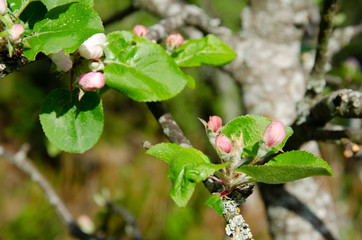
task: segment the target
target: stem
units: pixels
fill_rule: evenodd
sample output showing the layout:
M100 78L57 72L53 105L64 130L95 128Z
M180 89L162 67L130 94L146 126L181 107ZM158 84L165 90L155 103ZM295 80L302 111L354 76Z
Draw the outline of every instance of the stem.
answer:
M74 75L74 71L72 67L70 74L69 86L70 96L70 100L72 103L73 99L73 87Z
M11 28L13 24L11 20L12 19L8 19L10 18L6 15L2 16L4 15L0 15L0 20L5 24L7 29L10 29Z
M0 32L0 37L4 37L8 36L8 32L6 31L2 31L4 32Z
M32 1L28 0L24 2L23 2L19 10L16 12L15 17L18 19L21 14L30 3Z
M254 165L259 159L259 157L255 157L252 161L252 162L249 163L249 165Z

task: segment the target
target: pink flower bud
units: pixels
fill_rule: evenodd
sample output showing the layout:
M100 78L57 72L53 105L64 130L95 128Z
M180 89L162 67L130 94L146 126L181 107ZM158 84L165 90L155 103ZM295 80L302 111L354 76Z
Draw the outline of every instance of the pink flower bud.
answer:
M51 54L49 56L52 61L57 65L57 70L60 71L66 72L70 70L71 69L73 64L71 60L69 55L65 55L64 50L62 50L57 53Z
M136 25L133 29L134 34L139 37L145 37L148 31L146 27L142 25Z
M230 152L232 148L232 143L230 139L224 134L221 134L216 137L215 142L216 149L222 152L223 153L230 153Z
M24 32L24 27L20 24L15 24L11 27L12 28L8 30L9 38L11 41L15 41L19 39L19 38Z
M102 57L104 48L106 45L106 38L105 34L101 33L97 33L92 36L82 43L78 49L80 55L85 58L88 59L98 59L98 58Z
M211 116L210 115L209 120L207 124L207 128L208 130L212 130L215 134L216 133L218 129L222 126L222 119L220 117L216 116Z
M272 121L266 128L264 134L264 139L266 143L268 148L275 146L277 146L282 143L284 139L286 136L284 125L281 121Z
M105 78L102 72L90 72L80 76L78 79L78 84L80 87L81 88L86 91L92 91L100 89L105 86Z
M183 44L184 40L184 39L178 32L177 34L173 34L169 35L167 39L166 40L166 45L171 46L173 48L178 48Z
M94 232L95 228L95 226L92 220L89 216L85 215L82 215L78 217L77 221L81 229L86 233L90 234Z
M4 15L6 13L7 9L7 1L5 0L0 0L0 15Z

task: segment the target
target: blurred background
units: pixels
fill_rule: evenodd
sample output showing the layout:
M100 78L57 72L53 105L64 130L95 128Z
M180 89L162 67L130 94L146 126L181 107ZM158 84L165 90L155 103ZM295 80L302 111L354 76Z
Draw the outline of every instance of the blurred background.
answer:
M48 59L42 59L24 67L21 72L11 74L0 82L0 144L13 151L17 151L23 143L29 143L31 147L29 157L50 182L75 217L86 215L91 218L96 228L102 228L106 221L110 222L109 228L103 229L108 235L130 239L124 218L118 215L109 215L100 200L106 199L130 212L135 218L144 238L149 240L158 239L224 239L224 220L203 203L210 195L201 183L197 188L191 200L186 208L178 208L168 195L171 185L167 177L167 166L164 162L146 155L142 145L145 140L154 144L167 141L154 118L144 103L135 102L112 90L107 91L102 97L105 118L104 131L99 141L94 148L83 154L72 154L61 152L48 142L42 131L38 118L40 107L45 96L53 89L67 86L60 76L50 71L51 63ZM65 227L52 208L40 188L25 175L6 161L0 159L0 240L53 240L71 239ZM188 68L186 72L195 78L197 86L194 90L187 88L179 95L165 104L194 146L214 158L215 154L204 133L204 127L196 118L208 119L209 115L220 115L225 123L243 113L239 87L224 73L212 67ZM346 153L343 144L321 143L323 157L331 164L336 176L332 179L323 179L331 188L341 222L340 232L343 238L353 240L362 239L362 165L361 154L353 155ZM341 88L351 88L361 90L362 35L359 35L334 58L328 75L336 84L329 84L329 91ZM94 7L106 24L105 29L106 33L118 30L132 30L136 24L142 24L148 27L160 21L157 17L141 10L134 11L120 20L110 21L115 15L131 6L131 0L95 0ZM200 5L210 16L221 18L224 24L236 33L240 30L240 13L247 4L244 0L190 0L186 2ZM245 219L250 225L255 239L270 239L268 232L263 206L256 189L242 209ZM362 3L358 0L341 2L336 19L336 27L361 23ZM313 48L313 39L304 39L301 57ZM223 79L222 86L216 79ZM322 1L315 1L319 6Z

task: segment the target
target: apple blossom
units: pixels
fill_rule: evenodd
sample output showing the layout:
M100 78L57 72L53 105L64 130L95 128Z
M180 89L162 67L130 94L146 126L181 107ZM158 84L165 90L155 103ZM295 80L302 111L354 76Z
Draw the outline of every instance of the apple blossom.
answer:
M7 9L7 1L5 0L0 0L0 15L4 15L6 13Z
M90 234L94 232L95 228L95 226L92 220L89 216L85 215L80 215L77 219L79 226L84 232Z
M105 86L105 78L102 72L90 72L80 76L78 79L78 84L80 88L86 91L92 91L100 89Z
M281 121L272 121L266 128L264 134L264 139L266 143L268 148L275 146L277 146L282 143L284 139L286 136L284 125Z
M211 116L210 115L209 120L207 124L207 129L213 131L215 133L216 133L218 129L222 126L222 119L218 116Z
M139 37L145 37L147 33L148 32L146 27L142 25L136 25L133 29L134 34Z
M106 45L106 38L105 34L101 33L97 33L92 36L82 43L78 49L80 55L85 58L88 59L98 59L98 58L102 57L104 48Z
M224 134L221 134L217 136L215 140L215 145L216 149L222 153L224 153L229 154L232 148L232 143L230 139Z
M65 54L64 50L62 50L57 53L51 54L50 53L49 58L55 63L57 67L57 70L60 71L66 72L70 70L72 68L73 64L71 60L69 55L65 55Z
M24 27L20 24L15 24L8 30L9 38L11 41L15 41L19 39L19 38L24 32Z
M177 33L178 34L173 34L169 35L167 39L166 40L166 45L170 46L172 48L178 48L183 44L184 40L184 39L181 34Z

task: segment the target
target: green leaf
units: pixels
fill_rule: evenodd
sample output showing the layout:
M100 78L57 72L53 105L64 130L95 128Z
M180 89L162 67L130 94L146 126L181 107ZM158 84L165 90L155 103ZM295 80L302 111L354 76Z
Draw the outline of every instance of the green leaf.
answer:
M8 1L8 5L13 13L16 13L18 9L20 9L23 3L22 4L22 0L8 0L7 3Z
M81 3L85 5L88 5L89 7L93 7L94 3L94 1L92 0L39 0L44 3L48 10L50 10L56 7L64 5L70 3L77 2Z
M107 85L115 89L125 95L137 101L159 101L171 98L178 94L190 80L189 76L183 73L173 60L165 51L161 46L147 39L137 37L131 33L122 31L124 32L114 32L107 35L108 44L105 49L107 66L104 71Z
M239 138L241 131L243 134L243 138L245 146L243 151L249 156L256 156L259 148L259 142L261 138L264 134L264 132L267 126L272 120L261 116L253 115L248 115L236 118L226 124L226 128L222 132L230 138L232 134ZM281 148L284 146L287 140L293 133L292 128L285 126L286 136L283 142L278 146ZM276 148L273 152L277 152Z
M187 83L186 84L189 88L194 89L195 87L195 82L194 78L190 75L186 75L187 77Z
M46 7L49 10L58 6L64 5L69 3L78 2L88 6L93 7L94 3L94 1L92 0L29 0L25 1L21 0L8 0L9 6L10 4L10 9L15 13L22 7L25 2L26 5L26 2L30 3L29 5L33 2L42 2ZM25 9L29 7L28 5Z
M269 184L277 184L289 182L308 177L315 176L334 176L331 167L323 160L317 157L310 153L303 151L292 151L278 155L266 164L258 166L250 166L248 165L239 167L237 170L245 173L251 177L258 182L263 182Z
M51 10L47 13L42 21L35 23L33 30L34 30L34 34L25 38L31 47L24 50L24 56L31 60L35 60L36 55L40 52L47 54L58 52L63 49L66 54L72 53L86 40L94 34L104 32L101 20L95 11L91 7L78 3L69 4L57 7Z
M236 57L236 53L227 45L221 40L215 36L210 34L205 37L201 39L195 40L190 40L183 44L173 55L174 59L179 66L184 67L191 67L203 65L215 65L217 66L224 65L230 62Z
M208 157L201 152L195 149L191 148L183 148L174 155L169 164L169 178L172 183L172 188L169 194L179 207L184 207L192 196L194 190L197 183L203 181L214 172L229 164L219 164L217 165L210 163Z
M19 18L25 23L27 23L30 29L33 29L35 23L43 19L47 12L47 8L46 7L42 2L37 1L29 4L26 8L21 14Z
M213 209L215 210L215 212L221 216L223 215L224 207L223 208L222 198L220 198L220 194L212 194L209 198L209 199L204 203L209 206Z
M46 98L42 106L40 114L40 120L43 130L50 141L60 149L69 152L78 153L82 153L94 146L98 140L103 130L103 112L101 100L96 92L86 92L79 102L76 91L73 92L72 102L70 99L70 91L63 89L58 89L51 92Z
M146 154L153 156L165 161L165 162L169 163L175 154L182 149L183 149L180 145L171 143L162 143L154 146L148 150L147 149Z

